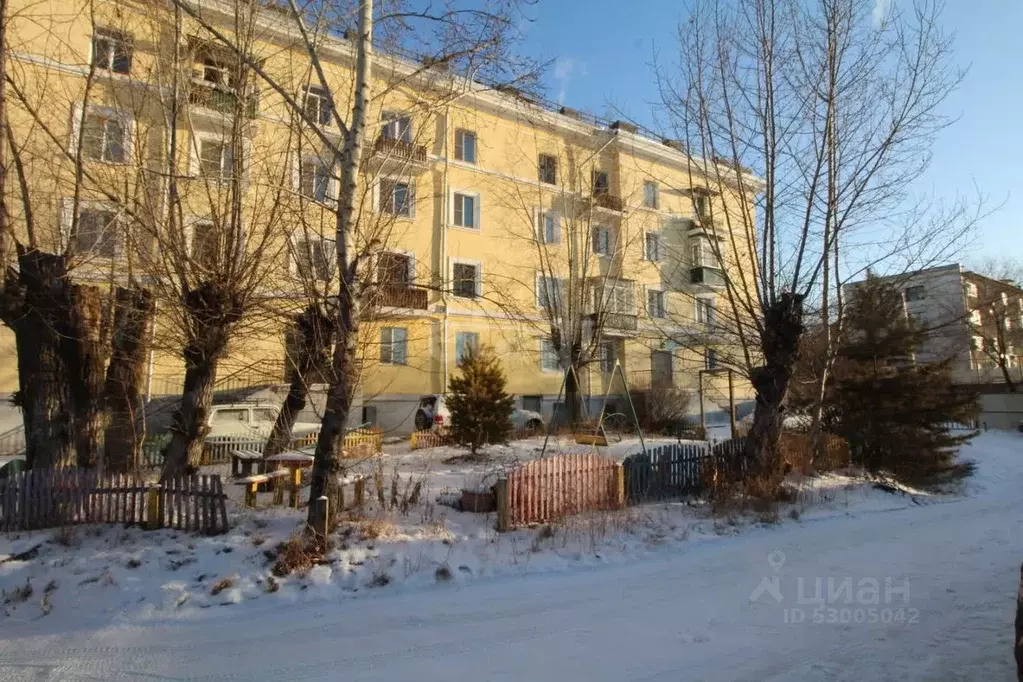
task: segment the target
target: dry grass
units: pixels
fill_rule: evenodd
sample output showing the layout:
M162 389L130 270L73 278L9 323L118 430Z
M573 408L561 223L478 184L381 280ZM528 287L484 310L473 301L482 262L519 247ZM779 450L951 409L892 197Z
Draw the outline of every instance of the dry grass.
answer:
M265 554L273 560L272 575L279 577L284 577L293 573L303 573L309 570L323 557L324 549L314 540L300 534L296 534L287 541L279 544L274 551L267 550Z
M227 589L233 586L236 580L236 576L230 576L217 581L211 588L210 592L211 596L215 596Z

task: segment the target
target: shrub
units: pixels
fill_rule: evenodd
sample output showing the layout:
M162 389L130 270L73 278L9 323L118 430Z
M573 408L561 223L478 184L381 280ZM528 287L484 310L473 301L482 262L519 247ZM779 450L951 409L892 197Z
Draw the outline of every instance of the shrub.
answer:
M506 378L496 355L490 347L484 346L475 350L471 350L463 357L460 377L453 377L450 382L447 404L451 412L451 437L454 443L469 449L471 456L476 456L482 445L506 443L512 434L513 429L510 417L513 407L513 398L505 392Z

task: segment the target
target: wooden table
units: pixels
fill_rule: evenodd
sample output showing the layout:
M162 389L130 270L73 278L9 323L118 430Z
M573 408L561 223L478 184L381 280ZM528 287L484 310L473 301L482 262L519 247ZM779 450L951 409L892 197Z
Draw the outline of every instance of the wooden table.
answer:
M298 452L293 451L282 453L266 458L267 462L280 467L289 473L288 479L290 483L289 488L289 507L298 508L299 498L299 490L301 486L301 475L302 469L312 466L314 460L314 456ZM283 501L283 489L279 484L275 492L274 502L280 505Z
M246 507L256 507L257 493L259 486L288 475L286 469L265 474L258 474L247 476L236 481L237 484L246 486L244 503Z
M237 449L232 451L232 478L247 477L251 475L254 465L257 469L257 475L265 472L258 470L263 468L262 466L263 456L261 452L254 450Z

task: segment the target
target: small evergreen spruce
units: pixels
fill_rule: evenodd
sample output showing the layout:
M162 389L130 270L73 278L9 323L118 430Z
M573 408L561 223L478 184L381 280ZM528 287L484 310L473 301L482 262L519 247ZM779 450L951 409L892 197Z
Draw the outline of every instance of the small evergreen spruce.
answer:
M840 348L829 393L828 420L832 431L849 441L855 461L872 471L884 470L913 482L930 482L969 473L969 469L955 464L955 451L974 434L952 433L950 423L971 423L977 415L977 398L974 393L952 383L951 359L923 362L916 362L915 351L925 339L925 333L905 313L901 291L873 277L868 277L867 281L858 287L848 303L845 340Z
M506 379L497 357L490 347L484 346L477 349L469 349L462 360L460 377L451 377L448 395L446 401L451 413L451 438L458 445L469 448L471 456L475 457L482 446L507 442L513 430L510 418L513 407L513 398L505 392Z

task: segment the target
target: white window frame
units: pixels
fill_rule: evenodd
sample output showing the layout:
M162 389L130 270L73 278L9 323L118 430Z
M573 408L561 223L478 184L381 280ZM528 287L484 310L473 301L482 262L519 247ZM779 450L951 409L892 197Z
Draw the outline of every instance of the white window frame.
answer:
M713 325L716 320L716 313L715 298L708 296L699 296L694 299L694 313L693 318L697 325ZM701 309L706 310L705 319L701 320Z
M202 178L201 146L203 141L209 141L230 145L230 138L220 133L196 130L193 134L190 157L190 175L194 178ZM251 156L251 140L245 139L242 144L242 158L234 158L234 170L240 182L244 185L248 179L248 160ZM230 178L210 178L224 184L230 182Z
M454 159L459 162L475 166L479 164L479 137L476 131L466 128L456 128L454 132ZM470 160L465 158L465 149L464 140L466 135L473 137L473 158ZM462 144L459 146L459 136L462 135ZM461 158L458 153L460 147L462 152Z
M408 124L406 128L407 132L407 136L397 136L386 138L387 139L402 141L411 144L414 138L414 134L413 119L410 113L394 110L383 110L380 116L380 136L385 138L385 130L392 126L397 126L398 121L403 120L407 120Z
M474 233L480 233L482 228L481 219L481 194L475 191L454 188L450 190L449 203L449 227L453 229L462 230ZM474 227L468 227L461 225L455 223L455 204L457 196L463 196L473 199L473 213Z
M978 292L977 287L975 283L968 280L965 285L965 291L967 297L978 297Z
M332 93L321 85L315 84L310 84L305 89L304 96L302 104L304 113L308 115L308 104L310 96L316 97L319 102L317 109L318 114L315 121L316 125L329 126L333 123L333 115L330 104L332 100Z
M458 354L458 335L463 334L472 335L475 339L475 346L478 350L481 346L482 342L480 339L480 335L478 331L464 330L457 330L454 332L453 347L454 352L452 354L456 368L461 366L461 359Z
M380 337L381 353L379 359L380 364L402 367L401 366L409 366L409 350L408 327L392 325L381 326L380 333ZM399 329L404 332L403 347L403 362L395 362L394 357L394 330ZM384 361L383 354L383 350L385 345L383 337L385 331L388 331L390 338L386 344L390 352L390 359Z
M566 279L559 277L547 275L541 272L535 272L535 304L538 309L542 310L546 309L541 300L541 292L544 288L545 280L552 280L556 282L558 294L563 300L565 295Z
M541 372L549 374L559 374L562 372L561 365L561 360L555 347L552 340L548 338L542 338L538 340L539 348L539 363ZM548 357L554 358L554 367L547 367L544 360ZM545 344L550 346L549 353L545 348Z
M308 153L296 158L293 169L293 175L295 190L298 195L311 202L329 205L337 201L338 193L338 181L333 164L321 155L313 153ZM327 169L328 173L325 196L322 201L304 194L302 186L302 163L311 161L315 161Z
M192 259L192 253L195 229L195 225L202 223L216 224L211 215L193 215L186 218L184 226L185 248L189 259ZM247 233L244 229L244 222L241 231L242 249L238 256L244 259L247 245Z
M921 284L907 286L904 292L904 296L907 303L919 301L926 299L926 287ZM914 293L911 295L911 291Z
M329 242L333 247L325 251L328 270L328 277L324 279L317 278L317 281L330 281L337 272L336 267L337 260L336 243L334 239L310 233L306 234L299 232L291 235L291 241L292 251L289 255L289 274L296 279L302 277L299 271L297 254L301 243L307 243L313 240L317 240L321 243L325 243Z
M535 218L535 235L538 242L548 246L560 246L562 242L562 217L556 210L537 207L534 212ZM548 241L546 234L546 220L548 216L554 217L555 237L555 241Z
M129 165L134 155L135 131L135 120L129 115L112 108L91 104L85 109L86 115L95 114L109 118L116 118L123 124L124 132L123 148L125 157L123 161L110 161L103 159L82 159L90 163L101 163L111 165ZM69 151L73 156L77 153L83 120L83 103L75 103L72 112L72 132Z
M60 231L62 250L66 250L78 255L117 261L124 257L125 243L123 227L125 216L123 208L116 202L100 200L79 200L78 205L79 217L83 210L94 210L109 211L115 214L114 223L119 235L114 245L114 255L112 259L106 256L99 254L80 252L71 245L72 236L71 231L73 219L74 200L70 198L63 198L61 202L60 219Z
M414 220L416 216L416 209L417 183L415 178L400 176L380 176L373 184L373 206L374 210L377 214L390 216L392 218L400 220ZM384 182L406 185L410 193L408 214L382 210L382 193L381 189Z
M598 224L591 227L590 236L590 246L594 254L604 258L613 258L617 252L617 230L610 226L602 224ZM607 252L593 250L595 233L600 230L606 231L607 235Z
M386 248L381 251L381 255L385 253L408 257L408 278L410 287L416 284L416 270L417 266L415 254L414 250L409 250L394 248ZM379 259L377 262L377 268L373 274L378 278L379 276Z
M643 184L643 206L648 209L655 210L660 210L659 184L655 181L645 181ZM652 188L652 195L653 199L652 204L648 202L648 197L647 192L648 188Z
M635 316L637 312L636 291L636 283L632 280L620 280L612 281L604 280L599 287L594 287L594 308L606 314L613 314ZM620 307L623 297L628 305Z
M655 263L660 262L664 260L664 235L662 231L656 230L649 231L645 231L643 237L643 260ZM655 259L650 259L647 240L651 237L656 237L658 244L658 257Z
M709 195L702 192L694 192L692 197L693 203L693 215L696 219L709 217L711 208L711 198ZM702 210L698 207L703 206Z
M483 274L482 263L478 260L459 258L451 258L449 266L448 279L450 283L450 290L454 298L467 301L475 301L482 297L483 293ZM455 294L455 282L454 273L455 265L470 265L476 268L476 297L472 299Z
M95 47L97 38L102 38L111 42L111 51L107 56L111 67L107 68L96 65L95 69L106 74L119 77L127 77L131 75L134 64L134 43L132 34L116 29L96 25L90 38L90 65L96 64L96 54ZM114 45L117 41L126 47L125 51L128 56L128 72L115 71L113 67L116 50Z
M655 319L663 319L667 317L667 299L665 290L663 288L654 286L644 286L644 304L648 317ZM661 296L661 315L654 315L650 305L650 293L659 293Z

